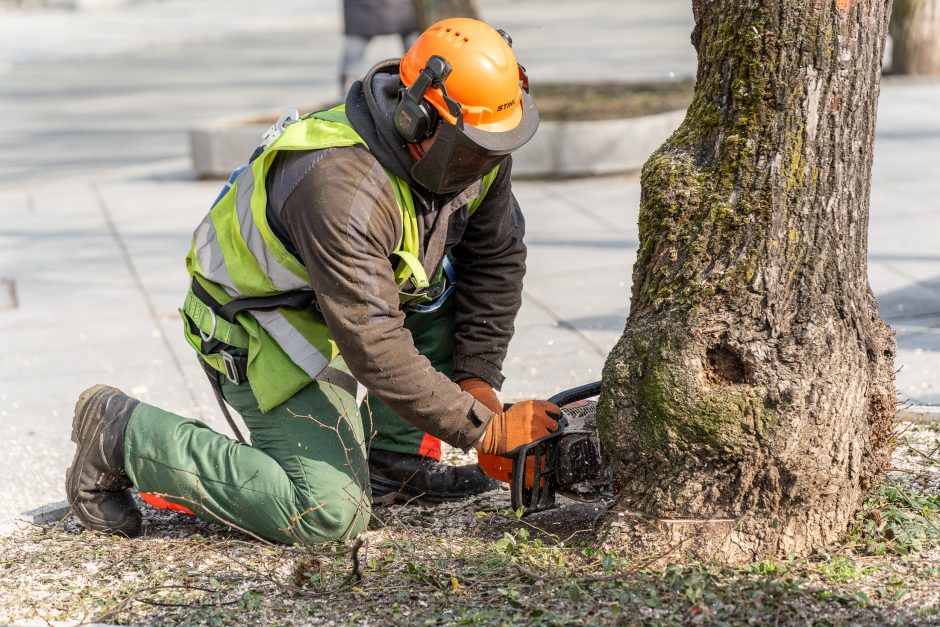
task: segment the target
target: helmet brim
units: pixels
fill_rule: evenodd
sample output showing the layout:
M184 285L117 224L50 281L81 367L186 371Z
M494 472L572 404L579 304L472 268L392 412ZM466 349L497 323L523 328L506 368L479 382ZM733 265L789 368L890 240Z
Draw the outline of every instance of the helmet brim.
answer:
M529 141L534 135L539 125L539 114L534 101L528 92L520 90L521 95L519 105L522 109L522 116L516 127L510 130L495 132L486 131L468 124L464 124L461 130L480 150L493 155L504 155L513 152Z

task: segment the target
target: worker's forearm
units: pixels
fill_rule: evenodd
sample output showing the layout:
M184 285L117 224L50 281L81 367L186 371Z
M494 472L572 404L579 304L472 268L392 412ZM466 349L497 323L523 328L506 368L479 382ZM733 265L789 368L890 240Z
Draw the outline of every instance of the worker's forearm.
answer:
M401 317L394 316L358 325L350 316L344 314L342 305L328 298L321 298L320 306L350 370L357 379L400 416L417 427L454 446L465 449L473 446L481 437L493 413L469 394L463 391L447 377L433 368L428 360L417 352L410 334L403 328Z

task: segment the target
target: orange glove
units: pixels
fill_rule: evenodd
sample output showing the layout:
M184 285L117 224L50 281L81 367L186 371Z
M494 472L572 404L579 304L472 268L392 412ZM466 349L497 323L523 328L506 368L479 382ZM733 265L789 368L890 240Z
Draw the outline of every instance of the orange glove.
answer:
M496 414L489 424L479 451L484 454L499 455L509 452L521 445L526 444L546 436L558 429L557 421L561 418L560 409L554 404L544 401L529 400L514 404L505 412Z
M518 446L540 438L557 429L557 420L560 416L560 411L557 406L543 401L526 401L512 406L507 412L497 414L490 423L478 454L478 465L483 472L494 479L507 483L511 482L512 468L512 460L501 456L499 453L510 451ZM525 486L532 487L534 480L534 467L530 462L526 468ZM495 444L501 442L505 434L506 441L505 449L494 453Z
M503 407L496 393L488 382L478 377L474 377L458 382L459 387L470 394L479 402L497 414L503 413ZM478 452L478 464L482 471L491 477L504 482L510 482L512 465L512 461L502 457Z
M469 393L479 402L495 413L500 413L503 411L502 404L492 386L487 382L480 378L476 377L463 380L458 382L458 386L464 391Z

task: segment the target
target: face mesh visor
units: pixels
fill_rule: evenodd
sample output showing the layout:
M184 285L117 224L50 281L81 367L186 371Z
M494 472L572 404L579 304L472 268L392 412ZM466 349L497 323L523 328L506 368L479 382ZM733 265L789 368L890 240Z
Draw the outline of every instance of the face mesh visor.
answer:
M481 147L455 126L442 122L439 126L434 142L426 154L411 168L411 175L421 186L436 194L445 194L461 191L482 177L498 165L508 156L508 152L494 153Z

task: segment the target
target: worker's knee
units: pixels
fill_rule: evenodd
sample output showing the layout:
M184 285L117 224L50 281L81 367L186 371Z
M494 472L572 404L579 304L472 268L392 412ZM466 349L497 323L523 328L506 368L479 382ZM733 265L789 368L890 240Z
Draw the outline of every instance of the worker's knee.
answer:
M288 534L293 537L293 541L308 544L348 539L356 536L366 530L371 516L371 499L367 493L357 489L353 490L346 489L329 496L323 497L291 517L291 525Z
M350 498L345 501L341 501L340 505L334 508L332 515L335 520L336 539L346 539L355 537L365 531L371 518L371 501L368 494L360 493L357 498Z

